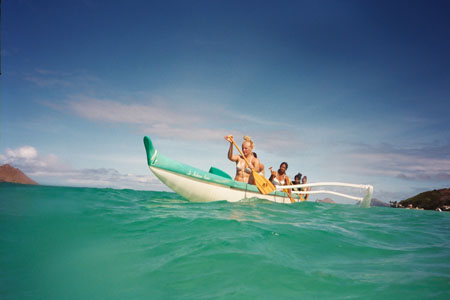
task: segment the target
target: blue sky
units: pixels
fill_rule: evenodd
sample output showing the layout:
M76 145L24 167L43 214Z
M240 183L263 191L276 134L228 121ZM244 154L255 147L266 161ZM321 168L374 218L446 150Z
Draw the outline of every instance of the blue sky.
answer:
M2 2L2 57L0 162L15 165L41 184L167 190L147 169L142 137L149 135L162 154L206 170L213 165L233 174L235 166L226 157L228 145L223 136L233 134L239 142L244 134L252 137L259 157L265 165L277 167L283 160L289 163L288 175L307 174L310 182L339 181L374 185L376 198L386 201L403 199L425 190L450 186L450 5L448 1L160 1L35 1L19 0Z

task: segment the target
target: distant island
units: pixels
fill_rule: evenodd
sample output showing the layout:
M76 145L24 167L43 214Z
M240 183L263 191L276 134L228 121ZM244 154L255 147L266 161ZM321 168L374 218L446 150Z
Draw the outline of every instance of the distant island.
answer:
M325 198L323 199L316 199L316 202L323 203L336 203L335 201L330 198Z
M444 188L446 189L435 190L424 192L419 194L415 196L399 202L391 202L391 207L402 208L412 208L430 210L446 211L450 211L450 188Z
M26 184L37 185L38 183L31 179L20 170L11 166L12 165L6 164L1 166L0 167L0 182L6 182L13 183Z
M377 207L388 207L390 206L389 203L387 203L383 201L379 200L376 198L372 198L371 201L371 206L374 207L374 206Z

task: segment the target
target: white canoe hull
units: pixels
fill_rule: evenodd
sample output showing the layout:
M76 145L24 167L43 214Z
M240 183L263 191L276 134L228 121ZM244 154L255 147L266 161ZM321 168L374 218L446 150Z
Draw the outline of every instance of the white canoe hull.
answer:
M170 188L174 191L190 201L195 202L208 202L225 200L231 202L237 202L242 200L254 198L263 199L274 202L281 203L291 203L290 199L286 196L266 195L251 191L238 189L223 185L198 179L178 173L151 166L149 166L150 170L154 173L156 177L166 184Z

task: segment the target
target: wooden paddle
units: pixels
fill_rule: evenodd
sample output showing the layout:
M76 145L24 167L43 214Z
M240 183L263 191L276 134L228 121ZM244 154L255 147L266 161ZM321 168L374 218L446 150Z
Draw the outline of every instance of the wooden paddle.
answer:
M276 189L274 185L266 178L250 167L250 164L245 157L241 150L235 142L233 138L231 136L231 140L233 144L234 144L249 167L251 168L255 183L257 187L261 194L268 194L272 192Z

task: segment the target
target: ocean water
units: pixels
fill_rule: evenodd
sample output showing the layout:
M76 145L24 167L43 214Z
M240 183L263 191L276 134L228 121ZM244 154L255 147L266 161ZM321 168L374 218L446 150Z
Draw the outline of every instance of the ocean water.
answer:
M7 299L450 299L450 213L386 208L363 209L355 206L320 203L275 204L256 200L239 203L218 202L212 203L190 203L174 193L125 190L16 185L2 183L0 187L0 299Z

